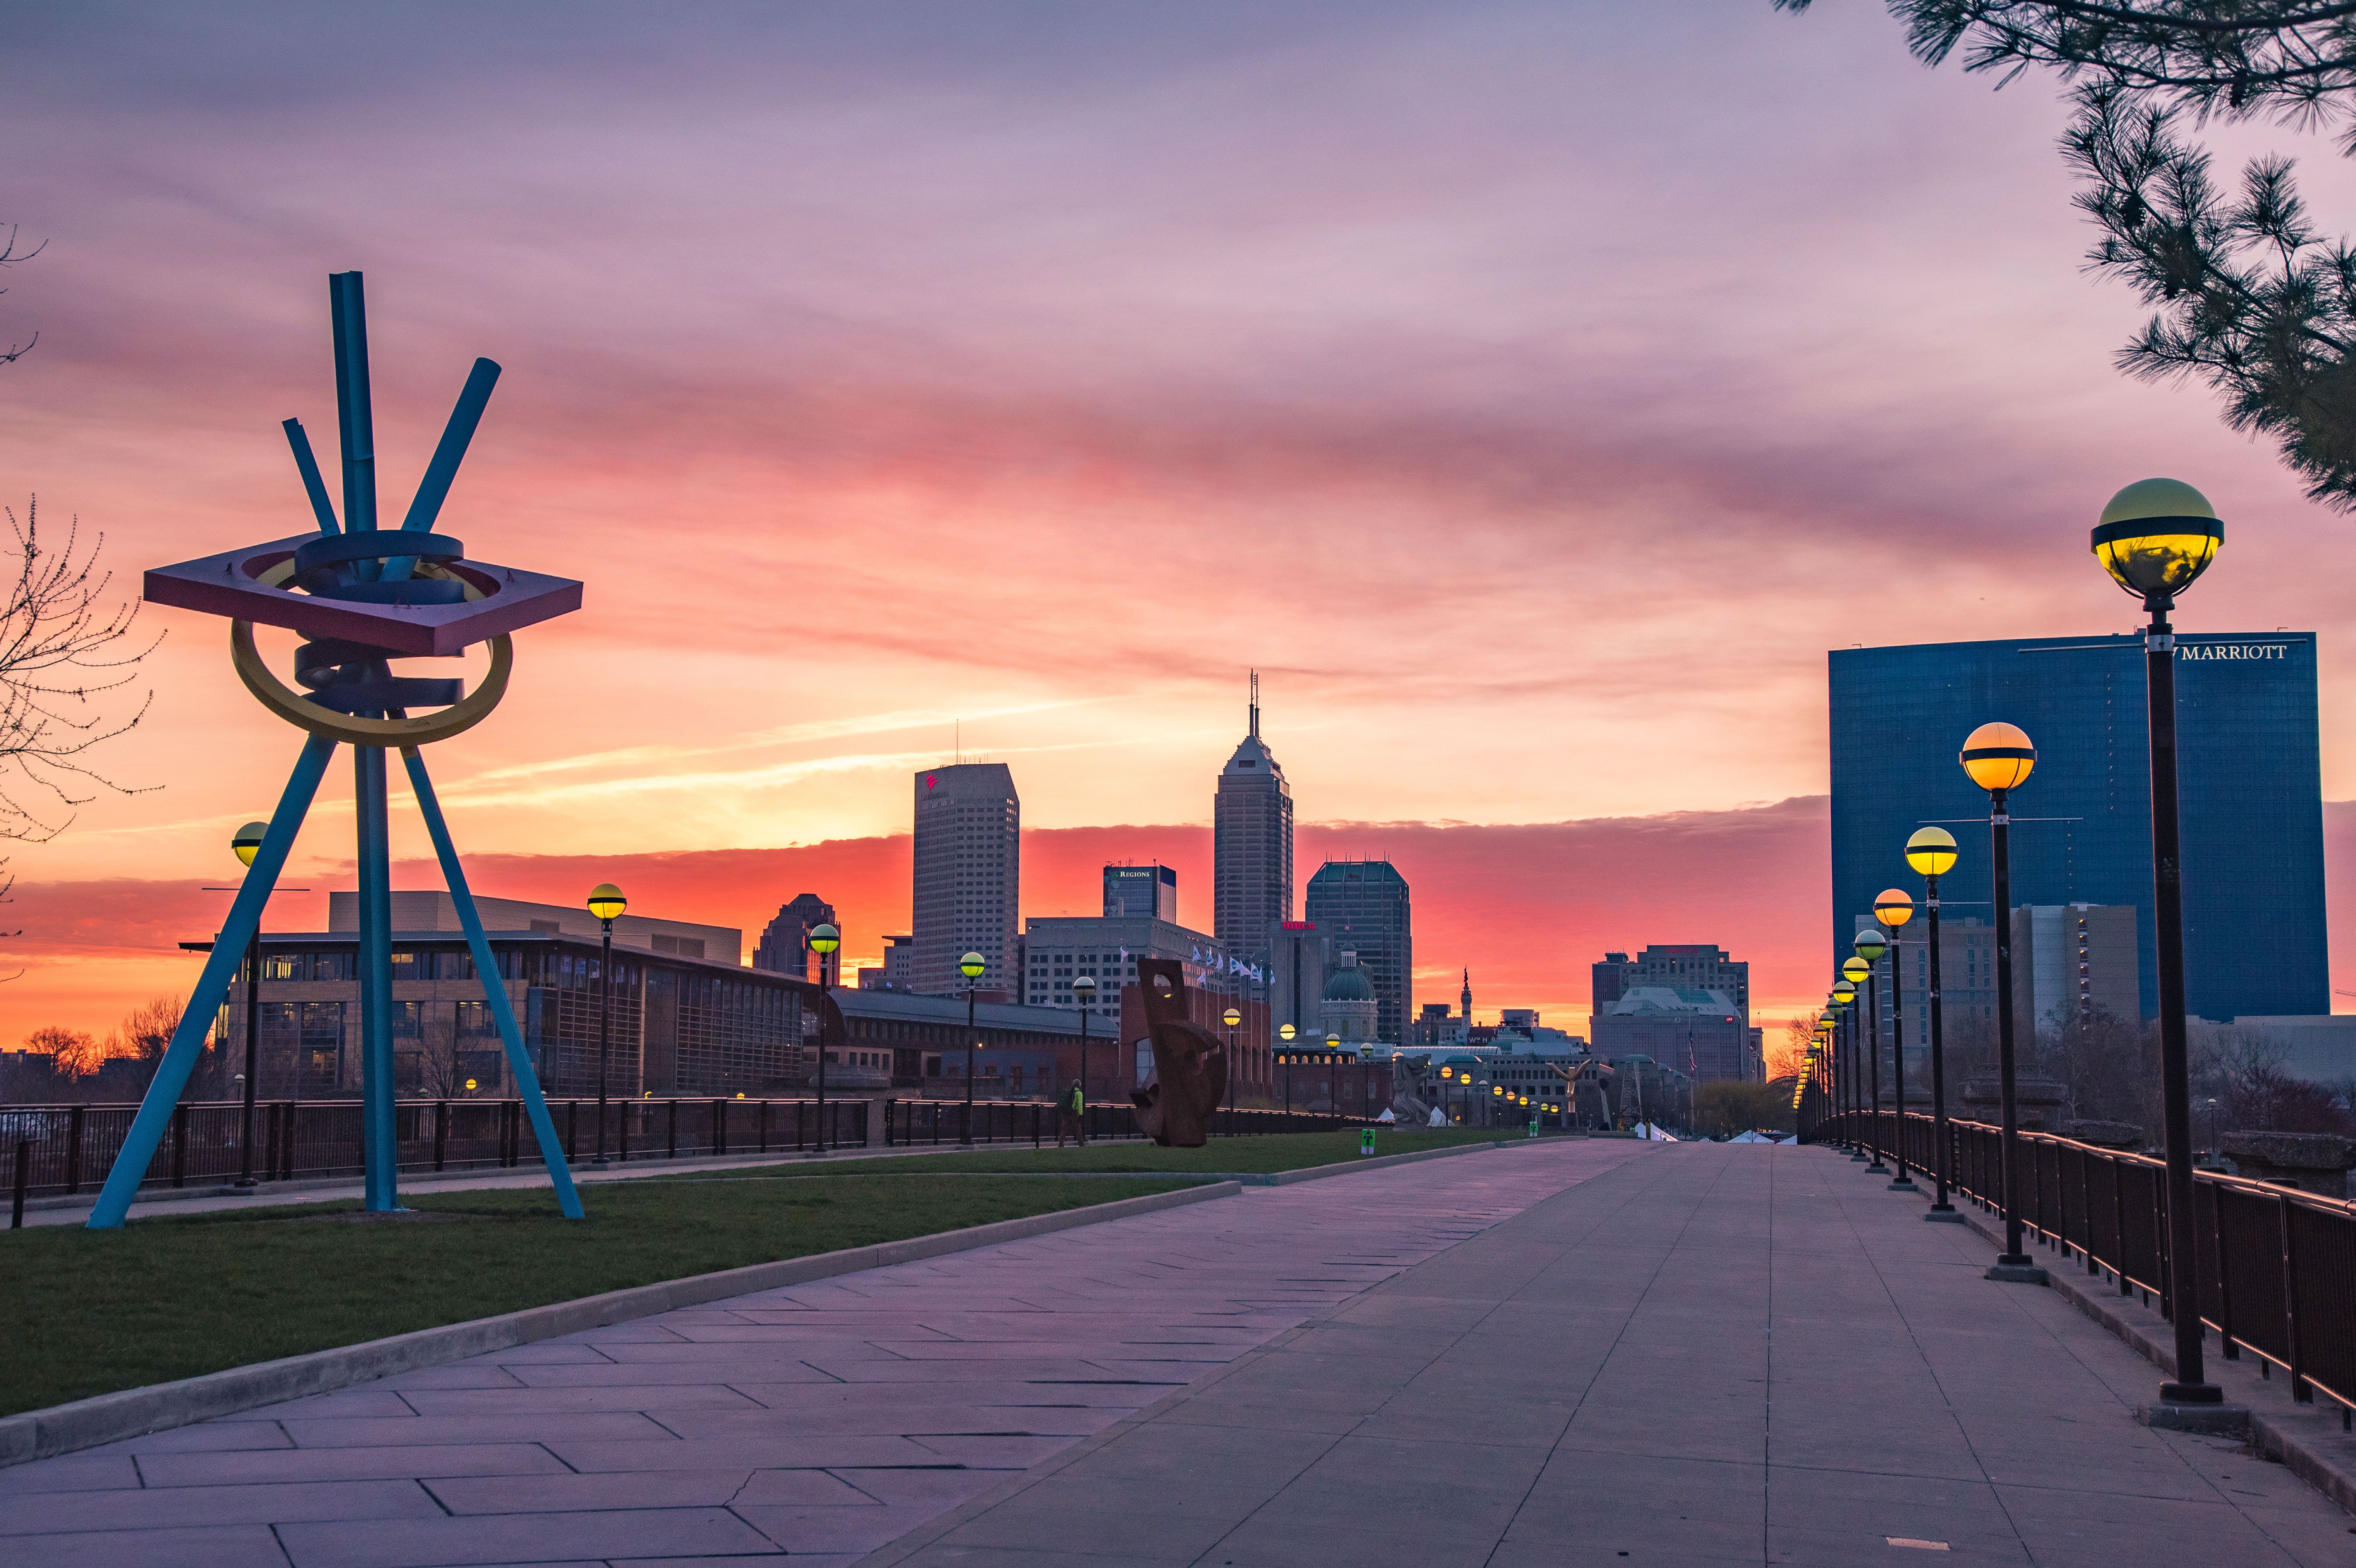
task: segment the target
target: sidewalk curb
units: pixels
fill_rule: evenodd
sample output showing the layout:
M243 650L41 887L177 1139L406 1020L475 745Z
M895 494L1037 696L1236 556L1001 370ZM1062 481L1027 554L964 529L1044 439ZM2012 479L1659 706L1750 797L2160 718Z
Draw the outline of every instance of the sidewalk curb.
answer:
M837 1148L824 1152L793 1149L634 1158L600 1169L580 1160L571 1168L576 1185L585 1189L663 1174L802 1163L813 1166L860 1160L919 1157L944 1152L936 1147L895 1146L889 1147ZM185 1201L241 1197L258 1208L290 1200L306 1202L324 1193L323 1201L363 1193L361 1179L347 1175L270 1181L246 1193L219 1181L179 1189L141 1189L134 1200L131 1219L168 1217L168 1211L150 1207ZM426 1195L460 1191L546 1189L550 1184L545 1168L532 1158L514 1167L482 1166L442 1172L403 1171L402 1192ZM94 1185L88 1192L27 1198L27 1213L91 1210L97 1198ZM1111 1144L1144 1144L1139 1136L1097 1140Z
M2356 1437L2339 1431L2320 1405L2300 1406L2289 1397L2286 1380L2264 1379L2249 1371L2250 1361L2211 1355L2203 1358L2209 1379L2226 1387L2228 1402L2249 1408L2249 1442L2258 1450L2277 1458L2295 1474L2345 1511L2356 1515ZM2110 1289L2088 1285L2091 1276L2049 1266L2049 1287L2168 1376L2175 1376L2174 1328L2159 1313ZM1999 1248L2004 1245L2003 1228L1959 1193L1957 1208L1976 1234Z
M0 1418L0 1468L477 1355L729 1297L985 1247L1240 1194L1240 1184L1223 1181L1052 1213L650 1284L108 1394Z

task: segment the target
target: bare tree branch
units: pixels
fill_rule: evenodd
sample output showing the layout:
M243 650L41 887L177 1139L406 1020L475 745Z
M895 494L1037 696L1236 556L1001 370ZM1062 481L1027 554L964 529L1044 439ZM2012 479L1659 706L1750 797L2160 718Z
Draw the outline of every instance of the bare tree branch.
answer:
M46 247L46 240L27 251L18 252L18 227L11 224L6 240L0 243L0 268L37 256ZM0 353L0 367L12 363L32 349L38 342L37 329L31 338L21 345L12 344L5 353Z
M0 508L14 534L18 561L15 581L0 591L0 838L46 842L70 823L72 811L102 792L143 793L96 772L85 759L92 749L137 727L153 699L148 692L127 720L112 720L99 710L98 699L135 681L137 666L161 640L162 634L129 648L140 606L137 601L110 604L111 574L98 569L103 534L84 547L72 519L61 549L46 548L38 532L37 499L20 522L12 508ZM66 809L61 820L42 797Z

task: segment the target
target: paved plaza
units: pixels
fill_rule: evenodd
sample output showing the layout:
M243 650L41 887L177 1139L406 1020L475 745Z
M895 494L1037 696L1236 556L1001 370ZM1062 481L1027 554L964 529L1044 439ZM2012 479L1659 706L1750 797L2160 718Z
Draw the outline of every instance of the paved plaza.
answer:
M1122 1563L1297 1565L1912 1562L1922 1552L2001 1563L2356 1563L2356 1520L2238 1445L2142 1429L2129 1416L2157 1374L2051 1291L1985 1282L1988 1246L1826 1149L1559 1140L1311 1182L671 1313L0 1472L0 1560L50 1564L259 1564L314 1568L768 1560L1053 1568Z

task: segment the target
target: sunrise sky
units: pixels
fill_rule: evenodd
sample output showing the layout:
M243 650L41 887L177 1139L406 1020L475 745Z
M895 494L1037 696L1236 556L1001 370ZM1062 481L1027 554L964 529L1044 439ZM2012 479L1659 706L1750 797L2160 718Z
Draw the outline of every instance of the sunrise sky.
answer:
M2179 617L2184 629L2319 631L2326 799L2356 796L2342 571L2349 522L2308 506L2267 452L2223 430L2204 390L2127 383L2110 366L2141 309L2082 272L2054 83L1922 69L1879 5L1826 0L1799 18L1746 2L837 5L11 6L4 223L48 248L0 278L0 344L40 338L0 379L0 500L100 531L117 576L309 526L277 421L298 415L333 464L326 274L367 274L383 508L397 517L474 355L506 370L441 524L480 557L584 579L584 612L519 635L513 692L493 720L428 754L481 892L568 901L610 878L648 913L757 929L804 890L837 902L852 965L907 923L908 773L953 752L1010 763L1025 803L1026 913L1092 911L1103 859L1163 858L1181 868L1182 917L1206 928L1212 784L1243 726L1246 669L1262 671L1265 733L1294 784L1303 877L1324 857L1389 855L1415 889L1419 997L1451 997L1469 965L1481 1013L1519 1005L1583 1028L1590 962L1605 947L1716 940L1752 962L1757 1011L1771 1024L1822 995L1826 976L1825 650L1845 645L2128 630L2135 614L2086 554L2086 527L2122 483L2163 472L2200 485L2230 521L2227 551ZM299 742L236 684L218 620L151 608L153 709L102 764L134 793L93 798L55 841L18 847L0 1045L51 1021L103 1031L133 1003L193 981L178 940L207 936L228 905L229 831L270 808ZM299 846L271 927L316 930L352 860L349 769L339 764ZM2292 151L2327 228L2356 227L2356 173L2324 143L2258 127L2225 145ZM427 883L424 836L396 796L397 886ZM2356 821L2330 809L2334 859Z

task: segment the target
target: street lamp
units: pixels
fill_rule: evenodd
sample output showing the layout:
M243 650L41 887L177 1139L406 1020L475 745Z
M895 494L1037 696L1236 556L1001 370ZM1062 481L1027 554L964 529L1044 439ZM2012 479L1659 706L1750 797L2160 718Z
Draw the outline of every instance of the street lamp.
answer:
M1905 854L1910 867L1925 879L1931 1066L1933 1096L1934 1200L1924 1218L1933 1221L1963 1222L1963 1217L1948 1200L1951 1159L1950 1136L1944 1094L1943 1017L1938 879L1953 868L1958 857L1955 838L1945 828L1934 826L1920 828L1908 838Z
M612 922L625 912L627 901L617 887L610 883L601 883L592 890L586 901L587 910L601 922L601 989L597 1121L594 1165L601 1168L607 1166L605 1148L610 1031Z
M1895 1102L1894 1145L1898 1173L1889 1188L1892 1190L1909 1192L1917 1190L1910 1177L1905 1149L1907 1132L1905 1119L1907 1110L1901 965L1901 948L1898 930L1912 917L1912 900L1901 890L1890 888L1877 895L1874 908L1875 919L1888 930L1889 958L1891 967L1892 1058Z
M1862 1011L1856 1000L1857 988L1866 983L1871 967L1862 957L1853 954L1841 966L1841 975L1851 989L1850 1000L1845 1005L1851 1085L1850 1098L1858 1114L1858 1125L1866 1135L1853 1152L1853 1157L1877 1159L1879 1156L1867 1154L1871 1142L1867 1096L1868 1081L1866 1054L1858 1030ZM1879 1168L1878 1163L1869 1168Z
M1866 1083L1871 1100L1867 1120L1872 1158L1867 1168L1869 1174L1888 1172L1881 1161L1878 983L1874 970L1888 945L1881 933L1869 927L1857 932L1852 944L1857 960L1864 964L1864 1043L1868 1065Z
M1854 985L1845 977L1837 979L1830 993L1831 999L1823 1020L1826 1057L1834 1061L1837 1085L1837 1108L1847 1113L1856 1110L1853 1063L1843 1053L1849 1011L1855 994ZM1846 1140L1858 1157L1855 1122L1848 1121Z
M808 948L818 956L819 983L822 995L826 987L829 956L840 947L840 931L831 923L821 923L809 931L807 940ZM829 1125L826 1095L827 1043L823 1032L819 1036L817 1083L817 1152L822 1154L829 1148ZM824 1011L820 1008L821 1032L824 1026Z
M972 1125L974 1100L974 1079L976 1069L975 1008L976 983L987 967L986 961L979 952L969 951L961 956L958 966L960 974L966 978L969 1005L969 1017L964 1110L959 1147L973 1147Z
M1326 1060L1325 1063L1328 1074L1328 1090L1327 1100L1333 1115L1339 1115L1339 1102L1336 1063L1341 1045L1341 1038L1337 1032L1329 1030L1325 1042Z
M1286 1023L1280 1027L1279 1035L1287 1047L1284 1052L1284 1108L1289 1117L1290 1111L1290 1068L1292 1064L1292 1055L1289 1046L1298 1032L1293 1023ZM1444 1081L1449 1075L1450 1070L1443 1066L1440 1073Z
M1994 933L1997 966L2001 1114L1999 1191L2006 1220L2007 1246L1988 1277L2019 1283L2045 1283L2046 1275L2023 1251L2023 1227L2017 1200L2018 1136L2008 849L2008 793L2029 778L2037 755L2029 737L2016 726L1999 721L1982 724L1968 735L1958 760L1970 780L1989 795L1994 892Z
M2205 1380L2195 1269L2194 1183L2186 1033L2173 633L2167 613L2213 560L2222 543L2222 523L2207 499L2189 484L2155 477L2128 485L2113 496L2092 532L2091 549L2122 589L2141 598L2149 614L2146 645L2157 952L2170 1269L2169 1301L2175 1332L2177 1380L2161 1386L2162 1403L2198 1405L2222 1404L2222 1390Z
M235 1187L252 1189L254 1186L252 1150L257 1074L258 1029L259 921L255 923L246 959L247 979L241 1144L241 1172ZM231 849L241 865L250 869L258 853L269 824L256 820L243 825L231 836ZM298 1059L296 1077L300 1076Z
M1086 1109L1088 1102L1087 1072L1089 1047L1090 1012L1098 983L1092 976L1081 975L1073 980L1071 987L1080 1011L1081 1028L1080 1059L1081 1101L1077 1143L1084 1147Z
M1224 1010L1223 1019L1228 1032L1227 1067L1226 1083L1228 1116L1227 1135L1233 1136L1232 1116L1236 1081L1240 1064L1237 1052L1237 1031L1243 1016L1237 1008L1230 1006Z

